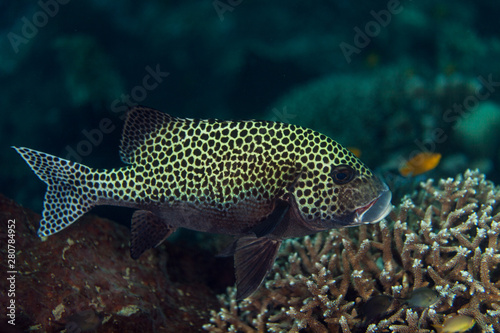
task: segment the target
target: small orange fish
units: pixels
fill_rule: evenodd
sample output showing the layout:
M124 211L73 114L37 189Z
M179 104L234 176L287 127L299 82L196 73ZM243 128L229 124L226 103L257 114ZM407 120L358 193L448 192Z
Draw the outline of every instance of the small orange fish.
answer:
M362 153L361 149L360 149L356 147L353 147L349 146L351 147L346 147L347 149L353 153L356 157L360 158L362 154Z
M433 169L438 165L441 158L441 154L439 153L422 152L418 154L409 160L399 169L400 174L405 177L410 176L415 176L426 172Z
M380 63L380 54L373 52L369 54L368 55L365 60L367 67L372 68L376 68Z
M438 333L460 333L465 332L471 329L475 324L475 319L471 317L463 315L452 315L444 320L443 325L433 325Z

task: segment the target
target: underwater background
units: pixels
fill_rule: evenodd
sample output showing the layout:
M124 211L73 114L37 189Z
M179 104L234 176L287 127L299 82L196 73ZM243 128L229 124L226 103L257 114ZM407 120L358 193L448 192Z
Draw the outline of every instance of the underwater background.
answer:
M350 149L387 182L393 192L393 205L398 206L404 196L422 191L418 184L429 179L446 179L476 168L494 185L500 182L500 4L492 1L345 1L294 1L230 0L174 1L23 0L19 1L0 1L0 101L0 193L26 208L41 213L45 187L10 146L24 146L99 168L122 167L118 152L124 114L130 106L145 105L178 117L234 119L265 119L302 125L326 134ZM100 207L92 210L92 214L111 219L128 228L132 209ZM188 250L198 254L211 248L207 244L197 245L204 237L187 232L173 241L191 246ZM215 293L223 293L232 280L210 284ZM404 176L401 170L415 158L420 159L414 169ZM498 267L490 282L498 288ZM436 165L427 160L434 154L441 156ZM232 266L230 262L210 262L214 265ZM499 207L492 205L491 216L495 217ZM483 179L475 173L470 179Z
M442 160L431 176L446 177L476 166L495 182L500 179L497 171L500 160L500 111L498 104L500 72L499 7L489 1L406 1L333 1L303 2L225 1L59 1L56 7L29 1L5 2L1 4L2 37L0 50L1 140L6 146L1 151L0 186L2 192L31 208L41 211L44 188L9 145L24 146L82 162L93 167L119 167L118 147L124 115L129 105L145 105L179 117L277 120L307 126L330 136L345 146L358 148L364 162L374 169L394 171L415 152L428 151L442 153ZM162 74L158 79L144 82L148 69ZM99 128L102 119L110 119L112 128L104 133Z

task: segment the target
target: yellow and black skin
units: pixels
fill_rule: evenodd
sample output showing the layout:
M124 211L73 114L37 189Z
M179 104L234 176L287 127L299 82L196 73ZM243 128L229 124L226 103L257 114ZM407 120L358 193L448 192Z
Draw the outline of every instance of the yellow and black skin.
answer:
M157 246L178 227L205 232L228 234L239 237L229 252L234 252L238 292L238 298L245 298L256 290L271 268L282 239L302 236L333 228L376 222L386 216L390 209L390 194L386 185L349 151L330 138L307 128L278 122L252 120L244 121L231 121L176 118L146 107L135 107L128 112L120 148L120 157L128 166L111 170L98 170L28 148L13 147L22 156L39 178L48 185L44 203L43 217L40 223L39 236L48 236L63 230L95 205L111 205L137 208L132 220L131 255L136 259L147 249Z

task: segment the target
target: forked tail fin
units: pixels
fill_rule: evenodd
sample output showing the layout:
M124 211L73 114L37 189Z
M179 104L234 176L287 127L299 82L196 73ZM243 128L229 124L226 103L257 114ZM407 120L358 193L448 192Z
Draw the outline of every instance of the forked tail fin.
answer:
M38 177L48 185L44 200L44 208L38 232L38 236L48 236L58 232L65 228L74 222L96 204L98 198L94 189L87 185L87 176L91 176L94 171L89 167L45 153L31 149L22 147L12 147L17 151L28 164Z

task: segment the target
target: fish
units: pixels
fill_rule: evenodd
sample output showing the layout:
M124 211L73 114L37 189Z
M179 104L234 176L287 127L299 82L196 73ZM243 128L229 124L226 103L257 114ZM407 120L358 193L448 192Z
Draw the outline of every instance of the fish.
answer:
M353 153L356 157L360 158L362 154L361 148L360 150L359 148L350 146L351 147L346 147L347 149Z
M138 209L132 214L131 225L130 256L136 260L147 250L158 246L179 227L203 232L231 235L236 239L221 255L234 255L237 299L244 299L256 291L271 269L283 240L308 235L338 227L349 227L381 221L392 210L391 193L387 185L355 156L331 138L307 128L279 122L254 120L230 121L226 120L178 118L148 107L137 106L127 112L120 144L119 154L125 166L114 169L97 169L25 147L13 147L47 186L38 235L44 238L65 229L93 207L99 205L123 206Z
M399 171L402 176L406 177L411 176L415 176L426 172L436 168L439 163L442 156L440 153L422 152L405 162L400 168Z
M437 333L460 333L465 332L469 330L474 327L475 323L475 319L471 317L463 315L452 315L444 320L444 322L440 325L434 325L435 329L436 329Z
M367 325L376 321L384 317L390 311L388 311L393 303L394 298L391 296L382 294L380 295L376 295L371 297L362 307L362 312L365 318L365 322Z
M436 291L426 287L422 287L414 290L413 291L408 299L406 299L406 303L413 308L425 308L430 307L434 305L439 301L440 297Z

